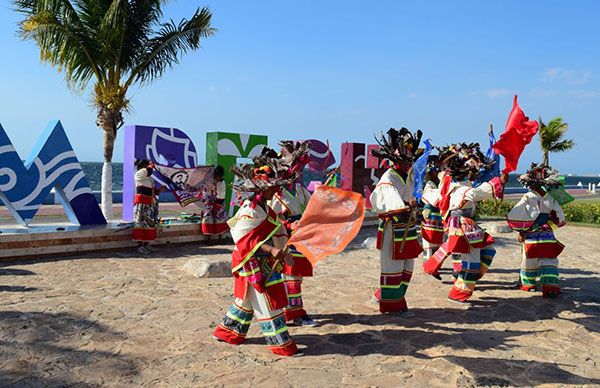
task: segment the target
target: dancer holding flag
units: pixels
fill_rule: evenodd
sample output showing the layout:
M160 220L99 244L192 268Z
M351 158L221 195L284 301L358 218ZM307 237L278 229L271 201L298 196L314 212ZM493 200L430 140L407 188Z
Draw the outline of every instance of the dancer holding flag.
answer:
M138 252L145 255L152 252L149 243L156 240L157 236L158 212L158 201L155 197L166 189L165 185L156 190L154 180L152 176L155 168L154 162L147 160L135 160L135 166L137 170L134 177L136 191L134 199L134 222L132 239L138 242Z
M399 130L392 128L387 132L387 138L383 135L379 141L380 149L371 151L373 155L383 160L391 161L392 165L382 176L371 195L370 200L373 210L377 212L380 219L377 238L377 247L380 251L381 272L380 281L380 288L376 293L375 297L379 302L380 313L399 314L407 312L408 308L405 298L406 291L411 278L414 266L414 260L423 250L418 240L416 224L416 218L417 202L413 195L414 186L411 167L422 151L418 148L422 134L420 130L414 134L404 127Z
M286 322L304 326L315 326L319 324L310 318L304 308L302 296L302 281L303 277L309 277L313 276L313 268L310 262L291 245L290 251L294 259L294 266L284 265L282 272L288 299L288 304L284 309ZM281 189L281 191L275 194L269 205L278 215L286 228L288 235L292 235L292 227L296 221L300 219L311 197L310 192L301 184L301 174L297 181ZM280 141L282 148L280 153L284 156L294 151L295 145L293 141ZM308 155L304 155L302 163L308 163Z
M220 235L226 232L229 228L226 222L227 218L225 204L224 204L226 196L226 185L224 181L224 170L222 166L218 165L213 168L214 185L210 186L202 199L206 208L202 213L201 226L201 232L206 235Z
M510 228L519 232L518 241L523 244L522 253L523 257L520 275L521 289L525 291L536 291L536 278L540 277L541 289L544 297L553 298L559 294L560 290L558 274L558 257L564 247L555 237L553 229L565 225L565 216L558 201L551 195L550 191L561 186L557 172L549 167L533 163L530 169L517 179L529 190L513 208L506 217Z
M434 163L432 172L438 175L435 176L430 173L430 179L427 183L429 187L425 188L422 200L425 204L423 212L423 220L421 231L425 253L425 261L423 265L424 271L439 280L442 280L438 270L442 267L443 263L451 254L448 250L448 243L443 244L444 236L444 225L441 214L437 206L440 200L440 184L441 176L445 175L439 171L439 155L434 155ZM492 163L491 169L489 163L483 164L480 173L474 186L477 186L494 178L500 175L499 168L499 156L494 152L495 137L493 131L491 124L488 134L489 140L489 147L484 157ZM461 259L459 254L453 254L453 276L456 281L461 269ZM433 245L432 253L428 252L428 244Z
M452 253L455 260L460 260L460 265L455 267L457 278L448 296L451 301L466 302L472 295L475 288L476 281L483 276L491 264L495 251L492 246L494 239L473 220L476 209L476 203L482 200L503 197L503 187L508 177L504 174L474 188L472 182L476 181L480 174L481 170L492 167L494 161L486 159L476 143L467 144L461 143L439 148L440 165L444 173L442 180L438 205L445 223L448 240L429 261L436 261L436 255ZM428 273L427 268L429 263L423 265Z
M251 193L251 197L245 200L236 215L228 222L235 245L232 257L232 271L235 278L234 296L235 300L223 320L215 330L214 335L217 339L236 345L244 342L252 317L256 315L267 344L272 352L279 355L290 356L298 353L297 346L289 334L283 310L289 303L281 273L283 268L282 261L289 265L293 265L293 259L286 247L287 235L285 228L275 212L267 204L280 189L293 183L300 175L308 148L308 143L297 143L291 151L283 155L265 147L260 155L254 158L254 164L247 164L240 167L234 166L231 171L241 180L234 187L235 191Z

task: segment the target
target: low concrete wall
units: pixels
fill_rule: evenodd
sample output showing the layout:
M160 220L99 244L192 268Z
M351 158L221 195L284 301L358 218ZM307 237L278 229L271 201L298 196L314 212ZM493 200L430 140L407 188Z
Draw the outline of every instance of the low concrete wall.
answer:
M0 261L11 261L90 252L120 249L131 249L137 247L137 242L131 240L132 228L125 229L117 224L111 224L104 226L67 226L55 224L48 225L5 229L1 229L0 238ZM219 238L215 236L209 236L201 234L199 224L191 223L173 223L158 227L158 238L152 245L161 245L191 243L200 243ZM373 213L367 212L362 226L372 226L377 225L377 216ZM223 237L230 237L226 233Z
M131 240L132 228L124 229L115 224L104 226L86 227L49 225L15 229L3 229L0 235L0 261L11 261L17 259L28 259L49 256L138 247L136 242ZM159 227L157 240L152 245L162 245L201 242L217 238L213 236L208 236L201 234L199 224L172 224Z

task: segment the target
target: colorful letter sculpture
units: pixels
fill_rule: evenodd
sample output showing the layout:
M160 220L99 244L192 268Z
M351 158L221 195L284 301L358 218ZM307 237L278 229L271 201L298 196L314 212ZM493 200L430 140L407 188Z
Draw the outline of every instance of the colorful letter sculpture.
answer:
M343 143L341 149L341 158L340 167L341 179L340 188L357 192L363 194L366 199L366 207L370 208L369 196L381 176L386 170L379 167L379 162L377 158L371 155L371 150L379 146L376 145L366 145L362 143Z
M134 163L136 159L144 159L153 161L158 164L174 167L195 167L197 163L197 156L196 149L191 139L181 130L174 128L153 127L134 125L126 125L125 130L123 169L123 220L130 222L133 218L133 202L135 190L134 176L135 172ZM153 179L159 184L164 184L156 174Z
M90 225L107 224L85 175L62 126L60 121L51 121L24 164L14 148L2 126L0 124L0 197L16 220L23 225L28 225L35 215L53 187L61 202L70 222L82 225Z
M308 165L312 171L319 172L325 172L325 170L335 164L336 160L328 145L319 140L313 139L308 140L310 146L309 155L310 161Z
M206 136L207 141L206 146L206 164L217 165L221 165L225 171L224 180L229 188L233 182L234 177L230 170L233 165L237 163L238 158L252 158L260 154L264 146L268 145L268 136L220 132L209 132ZM228 207L231 200L232 190L228 190L225 202Z

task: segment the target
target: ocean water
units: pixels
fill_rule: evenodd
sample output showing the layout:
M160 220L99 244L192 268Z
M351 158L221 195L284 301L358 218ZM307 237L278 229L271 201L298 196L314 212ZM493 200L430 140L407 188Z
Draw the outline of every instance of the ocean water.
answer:
M81 165L84 172L90 183L90 186L93 191L100 191L101 187L101 181L102 167L103 163L97 162L81 162ZM123 187L123 163L113 163L113 191L122 191Z
M102 163L98 162L81 162L82 167L90 183L90 185L93 191L99 191L101 186ZM588 188L588 183L593 183L600 184L600 176L566 176L565 181L567 188L576 188L578 183L581 182L584 188ZM121 191L123 187L123 163L113 163L113 191ZM316 172L306 171L303 176L305 183L315 180L323 180L323 174ZM518 174L511 174L508 181L507 187L515 188L522 187L516 179Z

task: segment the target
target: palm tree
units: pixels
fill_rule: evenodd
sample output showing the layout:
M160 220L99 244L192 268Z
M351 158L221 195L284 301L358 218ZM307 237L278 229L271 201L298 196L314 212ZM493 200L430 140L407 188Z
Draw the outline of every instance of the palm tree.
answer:
M162 7L169 0L13 0L15 10L26 16L19 24L19 33L22 38L34 41L39 48L41 61L49 63L63 73L71 90L82 93L93 79L92 101L97 113L96 125L102 129L104 137L104 161L102 175L102 192L101 197L102 211L107 219L112 218L112 162L114 143L118 130L124 123L123 114L130 109L130 101L127 96L130 89L134 84L145 85L161 77L165 71L177 64L183 54L200 48L201 39L211 37L216 31L211 25L212 14L208 8L198 8L191 18L182 20L177 23L172 20L161 23Z
M549 121L547 125L543 122L541 116L539 119L539 135L541 148L543 152L543 163L548 166L549 160L549 153L554 152L563 152L574 148L575 142L570 139L562 139L568 129L568 123L564 122L562 117L558 116Z

